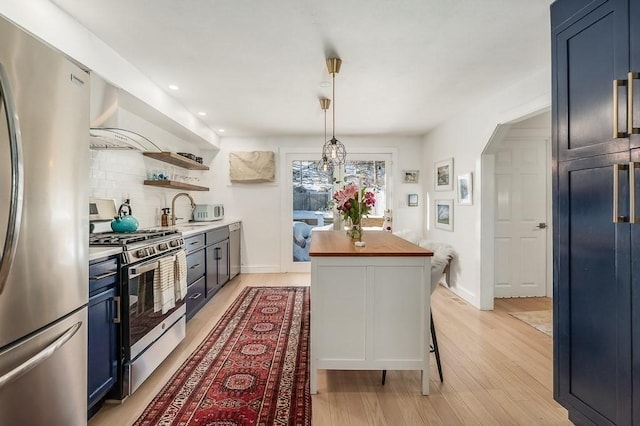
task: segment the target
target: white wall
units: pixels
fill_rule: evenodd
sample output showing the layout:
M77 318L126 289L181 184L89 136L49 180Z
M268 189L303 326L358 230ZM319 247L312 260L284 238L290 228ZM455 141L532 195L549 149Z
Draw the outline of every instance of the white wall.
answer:
M282 189L280 171L281 152L298 149L311 150L317 148L319 158L322 141L321 137L222 138L220 152L199 150L192 144L186 143L128 112L122 111L118 118L120 125L140 132L164 149L174 151L187 151L204 157L204 163L210 167L209 171L188 171L144 156L138 151L91 150L91 196L98 198L112 198L119 204L126 197L130 198L134 215L140 222L141 229L160 225L161 208L170 207L172 198L181 191L142 185L148 172L160 169L200 178L198 184L211 189L205 192L189 191L197 203L221 203L225 205L226 216L243 220L242 272L281 272L284 263L281 257L282 213ZM407 206L407 194L412 193L424 194L422 180L416 184L401 184L401 170L421 170L423 145L421 137L340 137L348 149L360 151L391 149L398 152L398 164L394 166L391 198L394 217L394 229L411 229L422 234L424 219L424 200L420 199L418 208ZM256 184L231 184L229 177L229 151L269 150L276 152L276 182ZM177 201L177 214L186 222L190 212L186 197Z
M502 123L507 123L549 108L551 101L551 71L546 67L524 78L517 85L511 86L480 104L461 112L432 131L424 137L425 179L425 186L429 200L429 215L426 225L428 239L451 244L458 253L460 271L453 291L477 307L481 307L480 278L482 273L480 260L481 248L480 228L481 222L480 208L482 201L480 197L480 187L482 183L481 155L497 126ZM433 163L447 158L454 158L453 177L466 172L473 171L474 201L473 206L459 206L454 200L454 231L450 232L433 228L433 199L456 199L455 184L453 191L442 192L434 191Z
M163 120L170 126L179 128L186 136L216 148L219 139L215 133L181 104L161 89L146 76L83 26L48 0L0 0L0 14L68 56L81 66L98 74L114 85L133 96L124 100L139 107L140 111L158 118L159 123Z
M280 272L283 261L281 257L282 211L282 189L280 171L276 169L276 182L255 184L231 184L229 178L228 152L237 151L268 150L276 152L276 167L279 168L282 153L290 150L316 150L319 159L322 143L322 137L313 137L222 138L220 150L213 161L212 192L217 198L225 203L226 214L243 220L243 272ZM405 169L420 170L422 165L422 139L418 137L405 137L359 136L357 137L339 137L349 151L350 149L365 152L368 148L379 151L383 148L390 148L398 151L398 164L394 165L393 200L394 227L410 228L421 231L424 220L424 202L420 199L420 208L407 207L407 194L414 193L423 194L422 184L402 184L400 180L401 170Z
M91 150L90 189L90 196L94 198L103 198L114 199L117 206L126 198L130 198L133 215L140 221L140 228L160 226L161 207L171 207L172 198L178 193L183 191L142 185L149 172L159 171L200 179L193 184L208 187L212 181L213 171L190 171L142 155L141 151ZM119 109L117 119L119 127L142 134L164 151L189 152L203 157L203 164L211 165L215 151L202 150L197 147L123 109ZM188 200L185 196L176 202L178 217L185 218L177 222L187 222L191 212ZM189 191L196 203L211 203L218 202L210 191ZM96 232L110 231L110 227L103 224L96 227Z

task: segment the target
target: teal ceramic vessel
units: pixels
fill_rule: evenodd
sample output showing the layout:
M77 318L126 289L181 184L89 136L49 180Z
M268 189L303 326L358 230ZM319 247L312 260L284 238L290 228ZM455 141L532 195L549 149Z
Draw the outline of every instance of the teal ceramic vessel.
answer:
M111 227L113 231L121 233L126 232L133 232L138 229L139 223L137 219L132 216L132 210L127 200L124 204L121 205L118 211L118 215L111 222Z
M137 230L139 225L138 221L135 217L128 215L122 216L116 216L111 222L111 227L114 232L133 232Z

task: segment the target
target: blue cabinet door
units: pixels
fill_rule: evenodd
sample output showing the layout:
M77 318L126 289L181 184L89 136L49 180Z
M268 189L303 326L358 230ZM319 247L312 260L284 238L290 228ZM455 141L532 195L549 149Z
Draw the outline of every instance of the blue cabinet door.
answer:
M88 307L88 405L90 412L93 407L117 382L117 349L118 344L117 325L114 321L116 317L115 306L115 299L117 295L116 287L112 287L90 297Z
M216 245L219 247L218 254L218 286L221 287L229 281L230 277L230 267L229 260L230 262L229 249L229 238Z
M631 321L632 327L631 334L633 359L632 362L632 379L634 384L633 401L633 424L640 424L640 217L640 176L640 149L635 149L631 151L631 159L635 164L635 177L633 187L636 202L635 209L636 223L631 224L631 271L632 275L631 296L630 302L632 307L632 317Z
M569 1L558 1L552 4L552 60L553 72L552 87L553 117L556 157L560 161L629 150L629 138L627 134L627 82L629 67L629 19L628 4L626 0L609 0L605 1L592 1L585 6L585 2ZM614 119L614 99L618 96L616 105L617 119ZM565 8L576 7L573 15ZM614 81L619 81L619 87L614 89Z
M214 295L229 279L229 239L227 239L206 247L207 280L206 286L207 288L207 297Z
M633 85L629 89L632 104L630 114L632 118L630 125L630 142L631 148L640 148L640 2L636 1L629 1L629 17L630 25L629 29L630 35L630 64L628 77Z
M632 406L631 350L631 226L629 222L629 187L628 170L629 152L613 154L569 161L559 163L555 195L556 206L554 232L554 390L555 398L568 408L571 419L587 418L597 424L631 424ZM617 198L618 223L614 223L614 202ZM617 174L617 187L615 188L615 164L621 165Z

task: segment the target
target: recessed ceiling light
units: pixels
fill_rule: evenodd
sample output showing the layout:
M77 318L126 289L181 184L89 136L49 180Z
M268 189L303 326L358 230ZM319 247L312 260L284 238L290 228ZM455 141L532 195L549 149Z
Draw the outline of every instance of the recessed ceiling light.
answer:
M323 81L321 82L320 82L319 86L324 88L328 87L332 87L331 86L332 83L329 81Z
M202 116L206 116L208 114L205 112L201 111L197 113L199 114L198 115Z
M179 86L175 85L171 84L173 85L169 85L168 88L175 91L179 90Z
M223 133L225 132L225 129L220 128L219 130L218 128L218 132Z

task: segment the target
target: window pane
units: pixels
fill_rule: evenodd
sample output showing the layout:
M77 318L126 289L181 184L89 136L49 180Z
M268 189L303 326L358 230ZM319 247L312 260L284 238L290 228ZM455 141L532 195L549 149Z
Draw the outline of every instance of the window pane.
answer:
M293 262L309 261L309 247L311 239L311 229L322 226L329 227L333 224L333 213L331 204L333 189L332 178L318 171L318 161L292 161L293 198Z
M386 206L386 178L385 161L346 161L345 168L344 182L355 182L360 186L364 186L372 190L376 193L376 204L372 210L370 216L383 216Z

